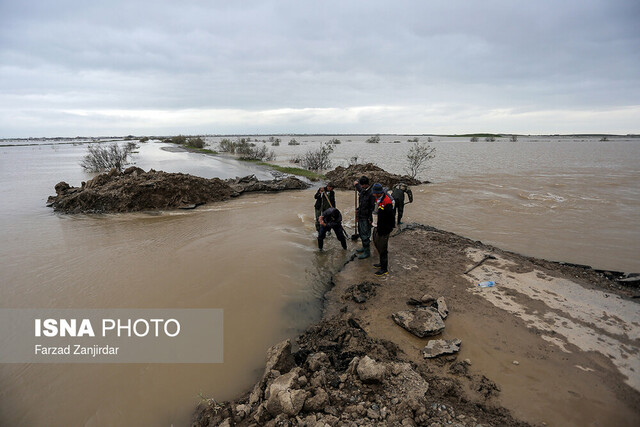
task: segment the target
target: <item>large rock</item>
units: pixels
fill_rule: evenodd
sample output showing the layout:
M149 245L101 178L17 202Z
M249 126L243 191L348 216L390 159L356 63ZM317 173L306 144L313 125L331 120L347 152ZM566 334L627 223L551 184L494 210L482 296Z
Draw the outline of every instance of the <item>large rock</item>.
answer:
M437 357L441 355L448 354L452 354L458 352L460 348L461 343L461 339L456 339L446 340L440 339L442 340L433 340L429 341L422 351L424 358L432 358Z
M271 415L275 416L283 413L289 416L295 416L301 411L304 405L305 401L309 394L308 392L299 389L297 381L300 372L300 368L295 368L288 373L277 378L272 382L268 389L266 405L266 409Z
M364 356L363 358L359 360L358 364L356 369L358 376L363 383L379 383L383 381L387 373L387 369L385 365L377 362L368 356Z
M392 389L398 390L398 395L402 397L404 401L414 401L424 399L426 392L428 391L429 385L425 379L413 369L409 363L400 362L390 363L391 376L389 381Z
M417 336L422 338L439 334L444 330L445 326L443 320L438 311L432 308L420 308L416 309L400 311L392 315L393 320L399 325L408 331Z
M265 374L272 370L276 370L280 372L280 374L284 374L290 371L296 364L291 352L291 340L287 339L273 346L267 350L267 360L265 366Z
M329 360L327 355L323 352L319 352L308 356L307 359L307 363L310 371L315 372L320 370L329 365Z
M329 396L327 392L322 388L317 388L314 393L313 397L310 397L305 400L303 407L305 411L310 412L316 412L323 411L325 407L329 404Z

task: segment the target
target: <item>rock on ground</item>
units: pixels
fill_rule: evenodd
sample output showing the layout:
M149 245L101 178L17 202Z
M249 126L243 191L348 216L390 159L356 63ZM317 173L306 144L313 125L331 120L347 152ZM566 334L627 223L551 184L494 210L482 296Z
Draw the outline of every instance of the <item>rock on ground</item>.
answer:
M428 308L421 308L410 310L405 310L397 312L392 315L393 320L399 325L416 336L422 338L439 334L444 330L445 325L438 311L430 307Z
M461 341L460 339L456 339L446 340L441 339L439 340L433 340L429 341L422 351L424 358L433 358L441 355L457 353L460 349Z

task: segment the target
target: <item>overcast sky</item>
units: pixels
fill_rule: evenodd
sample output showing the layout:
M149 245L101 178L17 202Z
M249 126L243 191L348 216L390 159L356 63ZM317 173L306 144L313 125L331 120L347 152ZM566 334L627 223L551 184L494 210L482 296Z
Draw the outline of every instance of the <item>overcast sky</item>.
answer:
M467 133L471 132L540 133L640 133L640 2L635 0L437 1L270 1L0 0L0 137L153 134L248 133Z

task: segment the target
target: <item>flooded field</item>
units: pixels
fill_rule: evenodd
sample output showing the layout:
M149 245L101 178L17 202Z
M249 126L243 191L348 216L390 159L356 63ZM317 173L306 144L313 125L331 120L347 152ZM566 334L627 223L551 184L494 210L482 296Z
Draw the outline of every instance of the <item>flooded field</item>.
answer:
M265 349L279 340L296 334L320 316L320 299L332 274L348 256L332 238L324 255L315 251L313 216L313 190L266 195L256 194L190 211L82 216L57 215L44 205L55 184L63 180L74 186L92 177L77 166L87 147L70 144L0 147L0 193L4 201L0 209L0 308L223 308L225 312L225 363L217 365L0 365L0 425L171 425L185 425L201 395L225 401L246 390L261 372ZM405 220L422 222L528 255L627 271L640 271L640 144L633 141L524 140L517 142L475 143L450 139L432 141L438 154L423 177L434 183L414 188L416 203L406 207ZM248 164L192 153L174 153L161 150L161 144L142 144L136 161L138 167L226 178L254 173L263 179L271 177L267 171ZM359 161L372 161L392 172L401 172L408 144L404 136L399 143L364 144L365 137L340 137L343 143L335 147L334 163L345 164L357 154ZM316 146L326 138L300 136L301 146L288 146L284 136L281 147L273 147L281 163L288 164L288 158ZM353 193L341 190L337 200L350 228L353 223Z

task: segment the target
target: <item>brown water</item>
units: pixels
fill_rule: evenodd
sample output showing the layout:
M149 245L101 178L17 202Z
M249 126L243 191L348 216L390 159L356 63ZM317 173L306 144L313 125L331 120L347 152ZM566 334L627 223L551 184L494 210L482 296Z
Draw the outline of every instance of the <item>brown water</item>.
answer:
M285 337L291 337L320 316L320 298L332 271L347 258L333 238L322 256L315 253L312 201L313 190L271 195L252 195L186 212L92 216L58 216L43 205L54 184L63 179L74 185L89 178L77 165L86 148L71 146L0 147L0 255L0 308L114 308L223 308L225 312L225 363L214 365L0 365L0 425L185 425L199 399L198 393L223 401L247 390L260 374L266 348ZM423 222L519 252L625 271L639 270L640 145L629 141L607 143L533 142L516 146L505 144L452 144L436 141L439 156L429 175L435 183L414 189L416 204L406 206L406 220ZM166 153L149 143L142 147L138 165L146 169L180 170L206 176L234 176L263 171L190 153ZM354 151L375 157L381 166L398 171L405 144L368 144L345 141L336 151L336 161L343 161ZM338 203L347 219L353 217L352 192L339 192ZM293 148L283 146L281 156Z

